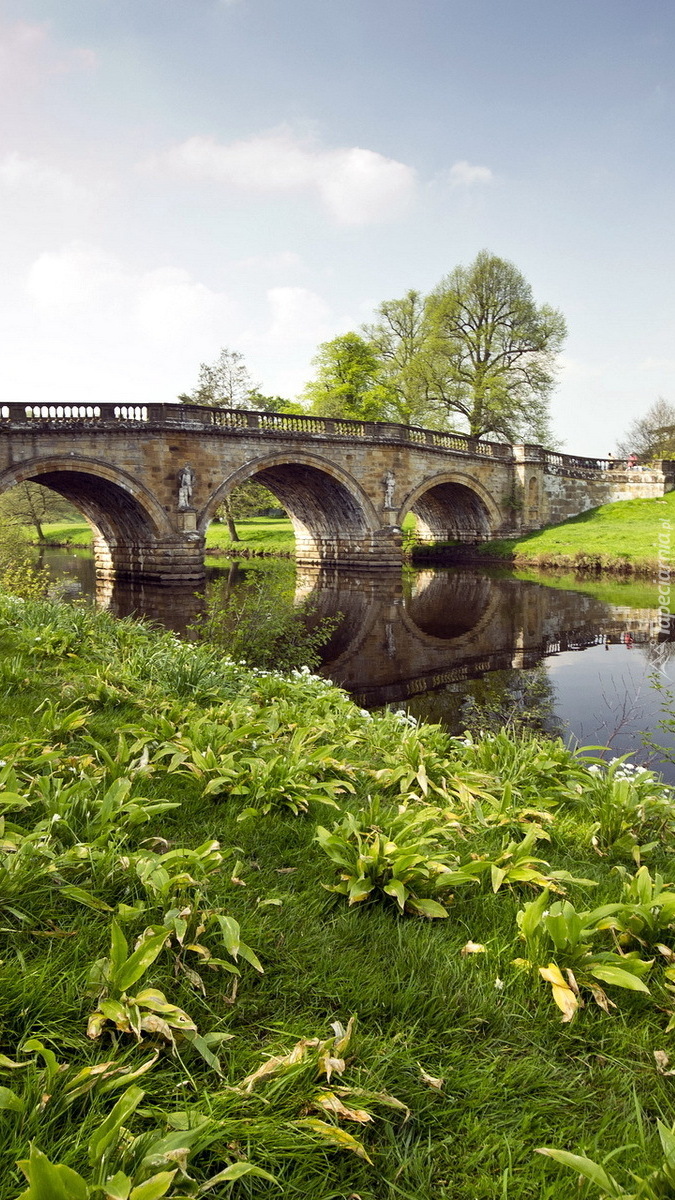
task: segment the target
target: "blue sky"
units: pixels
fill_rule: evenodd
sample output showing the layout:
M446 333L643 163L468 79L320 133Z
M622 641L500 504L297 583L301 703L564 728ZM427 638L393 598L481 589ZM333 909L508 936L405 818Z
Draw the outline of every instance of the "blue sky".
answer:
M467 263L484 247L514 262L530 282L536 299L562 308L570 328L552 407L555 430L568 452L604 454L659 394L675 403L674 181L675 7L670 0L470 0L139 0L0 0L0 234L4 267L0 279L2 400L169 400L195 384L200 362L214 360L223 344L241 351L263 392L295 396L309 376L317 343L368 321L379 301L432 287L458 263Z

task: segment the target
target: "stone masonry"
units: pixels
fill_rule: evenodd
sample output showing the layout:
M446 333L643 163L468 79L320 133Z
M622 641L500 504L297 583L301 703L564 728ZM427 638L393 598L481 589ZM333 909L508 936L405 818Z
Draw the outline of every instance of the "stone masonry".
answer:
M537 447L473 441L461 435L398 425L177 405L8 405L0 406L0 492L28 479L48 486L74 503L93 526L98 576L178 584L201 580L204 574L204 533L226 495L251 477L268 487L287 511L294 527L298 562L308 565L398 569L401 562L401 524L412 509L422 540L474 542L540 527L610 500L662 494L674 486L675 464L665 463L650 472L611 470L601 461L554 454Z

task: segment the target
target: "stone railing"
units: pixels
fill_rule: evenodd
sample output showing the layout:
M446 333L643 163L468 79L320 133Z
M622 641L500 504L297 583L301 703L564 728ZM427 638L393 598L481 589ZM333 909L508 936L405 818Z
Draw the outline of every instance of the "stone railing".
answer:
M582 473L615 471L620 472L659 472L670 475L675 473L675 463L668 460L653 461L647 464L637 463L631 467L626 458L595 458L571 455L547 450L541 446L525 444L522 449L525 460L529 462L541 462L550 473L572 476Z
M115 428L125 424L179 427L186 430L203 428L276 435L291 434L306 437L332 438L359 441L364 440L388 443L404 443L453 451L460 454L511 461L513 457L512 447L508 444L483 441L457 433L432 430L407 425L256 411L176 404L71 404L39 404L29 405L11 403L0 406L0 428L42 425L52 427L98 426L104 428Z

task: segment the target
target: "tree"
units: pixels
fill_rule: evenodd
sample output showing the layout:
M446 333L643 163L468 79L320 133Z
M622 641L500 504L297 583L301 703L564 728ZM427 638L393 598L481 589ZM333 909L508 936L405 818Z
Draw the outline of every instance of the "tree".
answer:
M430 393L428 372L424 369L425 353L429 336L429 325L424 298L420 292L410 289L402 299L383 302L376 311L377 321L362 328L366 338L380 365L380 375L387 388L388 418L406 424L427 424L443 418L445 411Z
M316 377L304 389L304 399L309 403L311 412L319 416L361 420L387 420L387 409L392 397L391 391L383 381L383 369L375 351L358 333L350 332L321 344L312 364L317 367Z
M197 386L189 393L183 393L177 398L183 403L197 405L206 405L239 409L249 409L255 406L251 402L252 396L260 397L256 386L253 382L243 356L239 352L223 347L217 360L212 364L200 364Z
M675 458L675 407L660 396L645 413L642 417L636 419L629 428L623 440L616 443L619 456L624 458L633 453L643 460Z
M26 527L30 527L34 530L39 544L43 544L46 540L43 529L44 523L62 520L81 520L81 514L67 501L53 490L32 482L24 482L10 489L0 497L0 519Z
M477 438L493 435L512 442L527 436L545 442L548 438L548 401L555 379L556 358L567 332L563 314L547 305L536 306L530 286L515 265L483 250L469 267L457 266L427 298L426 313L429 329L419 367L424 373L429 394L465 420L470 435Z
M291 412L294 408L279 397L265 397L253 382L243 356L238 352L223 346L217 360L212 364L201 363L199 370L198 381L192 392L180 394L178 399L185 404L268 411L285 411L280 405L286 405ZM232 500L229 496L223 502L220 509L223 518L227 524L230 537L233 542L240 541L234 518L244 514L235 512Z

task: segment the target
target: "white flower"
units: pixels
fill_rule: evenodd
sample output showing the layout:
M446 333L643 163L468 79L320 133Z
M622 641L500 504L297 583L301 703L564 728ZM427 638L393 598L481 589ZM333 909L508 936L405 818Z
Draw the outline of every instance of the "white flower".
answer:
M494 988L499 991L503 990L504 986L504 983L502 979L496 976L494 983Z

